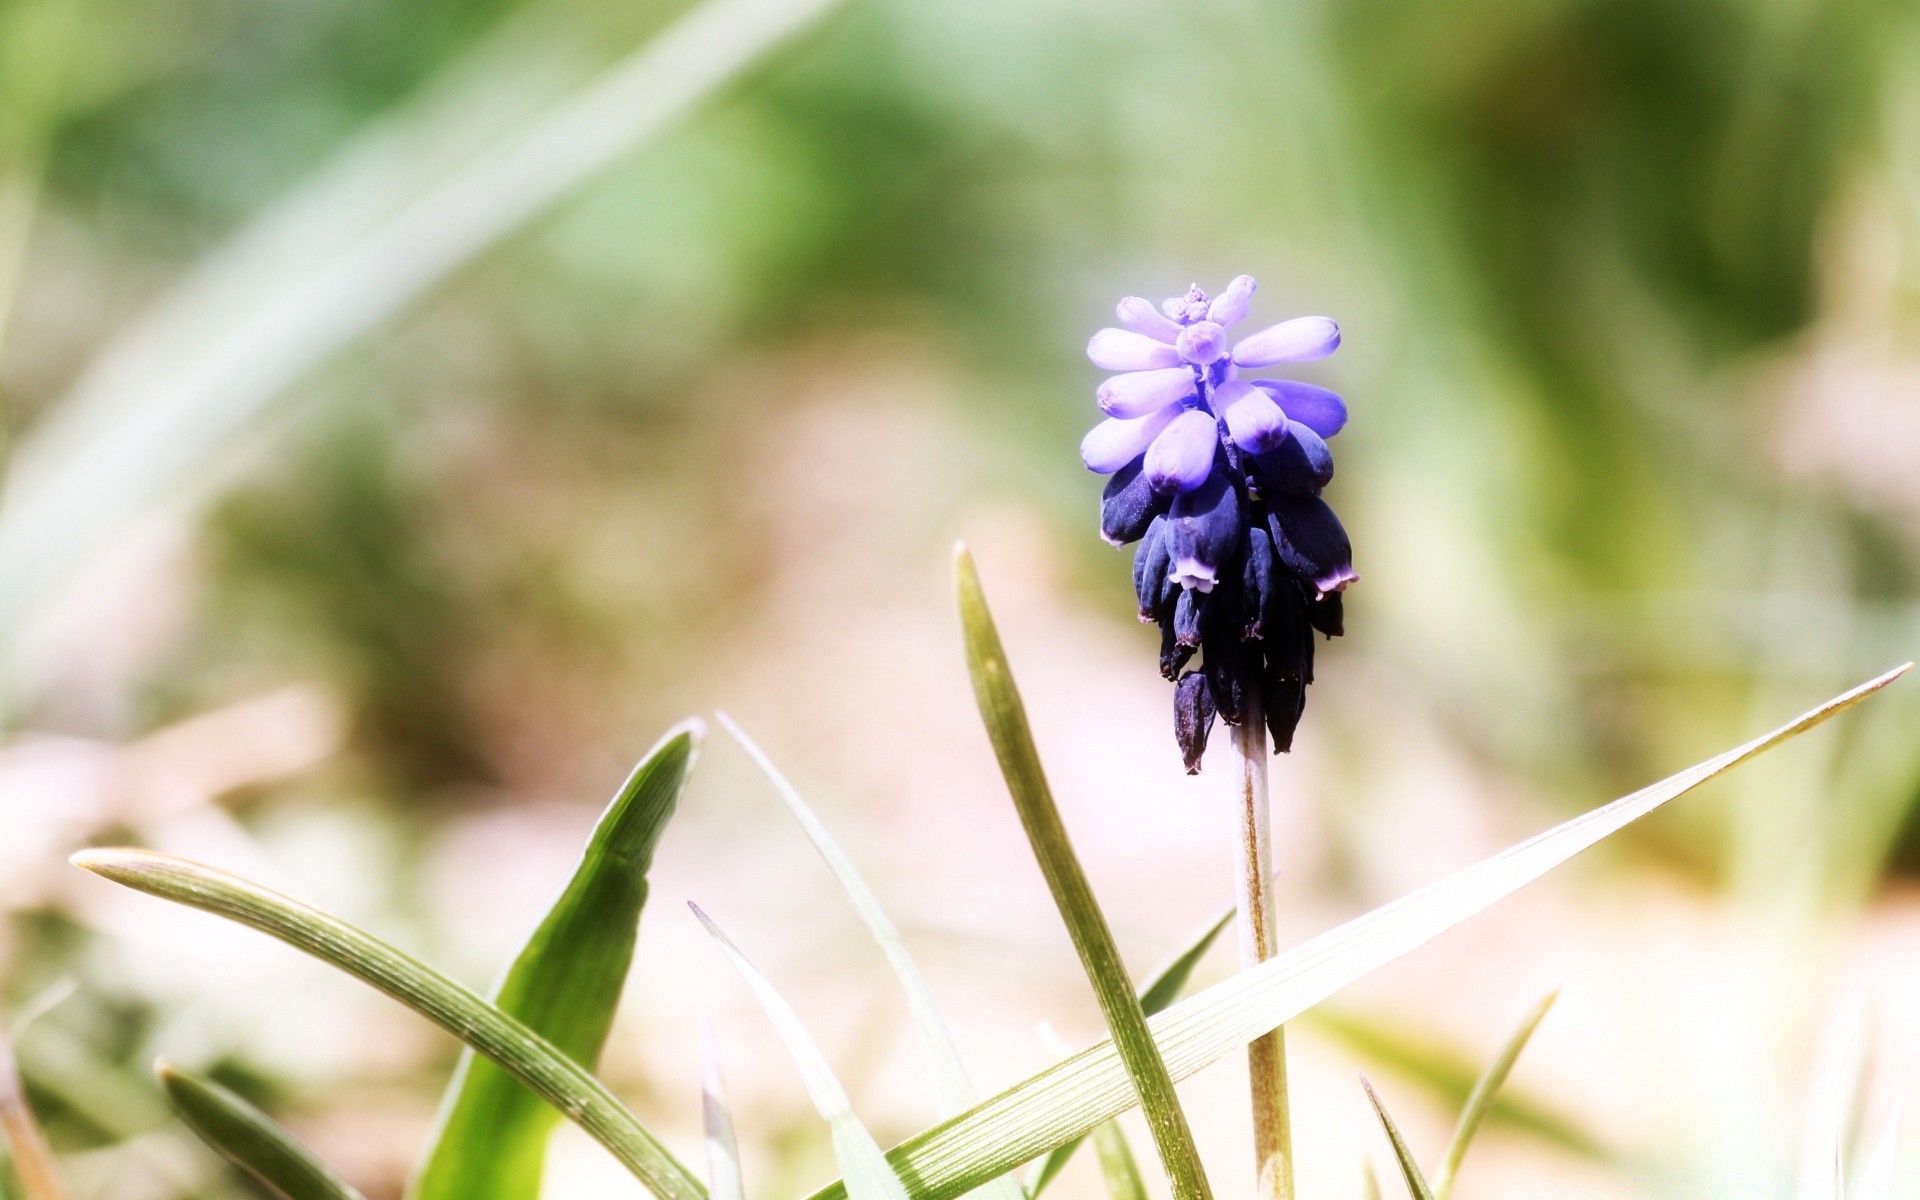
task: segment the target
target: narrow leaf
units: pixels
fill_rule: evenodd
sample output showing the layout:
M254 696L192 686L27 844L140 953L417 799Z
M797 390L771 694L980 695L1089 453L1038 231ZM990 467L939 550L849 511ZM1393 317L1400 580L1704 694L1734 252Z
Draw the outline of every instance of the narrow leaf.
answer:
M1369 1080L1362 1074L1361 1081L1368 1097L1389 1139L1409 1191L1414 1200L1435 1200L1434 1195L1396 1125L1380 1100Z
M1148 1200L1148 1196L1123 1130L1117 1120L1109 1120L1095 1127L1092 1136L1111 1200Z
M508 1071L602 1143L661 1200L705 1200L706 1190L599 1081L538 1033L449 978L352 925L260 885L201 864L148 851L129 849L90 849L72 856L74 864L122 885L220 916L263 932L357 978L415 1010Z
M1381 1191L1377 1177L1370 1162L1363 1161L1362 1168L1362 1178L1363 1200L1381 1200Z
M907 950L900 933L865 880L797 790L750 737L724 712L717 714L718 720L762 770L852 903L901 986L932 1069L941 1116L952 1117L978 1103L979 1096L925 979ZM1002 1176L983 1185L975 1194L987 1200L1021 1200L1022 1192L1011 1176Z
M1529 1011L1476 1082L1466 1101L1433 1186L1435 1200L1447 1200L1467 1150L1493 1105L1500 1090L1535 1030L1559 996L1556 990L1547 994Z
M597 1064L630 968L653 853L685 783L704 730L696 721L671 730L635 767L600 820L571 879L496 988L493 1003L545 1037L571 1060L590 1069ZM434 1137L411 1189L417 1200L519 1200L538 1195L548 1140L560 1116L508 1073L469 1050L463 1052Z
M1832 699L1778 729L1614 802L1583 814L1223 981L1154 1017L1150 1023L1171 1075L1181 1079L1293 1018L1345 986L1437 937L1626 826L1703 783L1846 710L1906 673L1909 663ZM1112 1041L1091 1047L995 1095L966 1114L922 1131L888 1153L917 1200L944 1200L1091 1130L1136 1103L1127 1072ZM816 1194L819 1200L839 1195L837 1183Z
M26 1097L8 1036L0 1028L0 1147L9 1151L26 1200L65 1200L67 1194L51 1150Z
M1189 980L1192 972L1219 935L1234 920L1235 910L1230 908L1159 971L1141 992L1141 1007L1150 1016L1163 1010L1177 999ZM1036 1199L1065 1166L1083 1142L1084 1137L1077 1137L1049 1151L1027 1185L1027 1196Z
M872 1136L853 1111L849 1098L822 1052L805 1029L797 1014L772 985L696 904L690 908L748 984L795 1061L815 1107L830 1126L836 1158L844 1176L850 1200L908 1200L908 1194Z
M703 1015L699 1023L702 1064L702 1095L703 1123L709 1163L709 1190L712 1200L744 1200L744 1184L737 1142L717 1044L710 1023Z
M329 1169L312 1152L245 1099L214 1082L163 1060L155 1071L177 1114L205 1143L274 1194L287 1200L362 1200L361 1194Z
M1122 961L1110 929L1075 854L1039 762L1026 715L969 553L962 545L955 553L956 588L976 701L1024 829L1087 974L1158 1149L1176 1200L1204 1200L1211 1192L1170 1074Z

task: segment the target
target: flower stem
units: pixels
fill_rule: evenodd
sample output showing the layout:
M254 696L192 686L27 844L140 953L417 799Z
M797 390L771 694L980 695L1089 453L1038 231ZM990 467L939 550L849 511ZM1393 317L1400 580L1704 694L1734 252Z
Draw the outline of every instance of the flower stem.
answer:
M1239 762L1239 866L1236 892L1243 966L1250 967L1277 955L1271 887L1272 863L1267 770L1268 742L1257 689L1251 689L1242 721L1233 731L1234 748ZM1259 1200L1294 1200L1294 1170L1284 1028L1278 1028L1249 1044L1248 1057Z

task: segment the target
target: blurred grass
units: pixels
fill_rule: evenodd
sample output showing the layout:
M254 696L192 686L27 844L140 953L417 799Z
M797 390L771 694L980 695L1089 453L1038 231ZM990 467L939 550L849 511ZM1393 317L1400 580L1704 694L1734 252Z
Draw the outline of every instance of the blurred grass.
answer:
M781 627L794 563L831 562L850 596L896 598L907 562L937 563L959 513L1010 506L1036 512L1087 622L1125 623L1124 563L1089 536L1093 486L1072 464L1094 380L1075 352L1117 295L1254 272L1273 311L1334 312L1350 338L1325 375L1357 413L1335 488L1365 575L1322 729L1340 797L1377 787L1380 696L1547 797L1623 791L1799 700L1909 656L1920 637L1920 494L1897 481L1910 473L1920 179L1917 15L1898 0L1654 3L1650 0L1214 2L1185 7L1022 0L944 6L853 0L845 13L290 389L297 403L195 469L226 483L186 517L185 594L161 571L77 585L48 605L89 613L78 634L30 626L15 731L120 740L290 679L320 681L347 704L350 742L319 776L242 791L266 816L319 795L367 794L412 866L437 822L493 803L574 792L633 729L673 719L735 671L743 629L843 639L859 630ZM428 104L457 63L480 62L473 140L601 70L681 10L586 0L261 5L222 0L0 0L0 391L10 443L44 425L98 353L207 254L362 134ZM1920 702L1895 694L1817 748L1796 748L1713 804L1637 832L1639 852L1801 938L1920 870ZM94 932L38 893L0 941L0 983L17 999L66 969L90 970ZM162 1017L122 995L86 1033L124 1062ZM90 1147L131 1138L55 1101L55 1140ZM929 474L895 434L919 420L946 474ZM103 660L100 629L157 627ZM137 530L108 547L103 563L142 562Z

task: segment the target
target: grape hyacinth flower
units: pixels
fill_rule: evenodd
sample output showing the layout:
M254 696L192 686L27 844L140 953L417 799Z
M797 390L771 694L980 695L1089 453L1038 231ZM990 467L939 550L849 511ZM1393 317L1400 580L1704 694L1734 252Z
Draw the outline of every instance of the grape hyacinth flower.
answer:
M1278 751L1289 750L1313 676L1314 632L1336 637L1343 632L1342 593L1355 575L1347 533L1320 493L1334 473L1327 441L1346 424L1346 405L1335 392L1303 382L1245 377L1279 365L1327 357L1340 343L1339 327L1326 317L1297 317L1230 342L1228 330L1247 316L1257 282L1242 274L1211 300L1198 286L1158 307L1139 297L1124 298L1116 309L1121 327L1102 329L1091 338L1087 354L1096 366L1115 373L1096 392L1106 419L1086 436L1080 450L1087 468L1110 477L1102 498L1102 535L1115 546L1138 542L1133 569L1141 619L1161 628L1161 671L1175 686L1175 732L1189 773L1197 773L1215 716L1232 726L1259 710Z

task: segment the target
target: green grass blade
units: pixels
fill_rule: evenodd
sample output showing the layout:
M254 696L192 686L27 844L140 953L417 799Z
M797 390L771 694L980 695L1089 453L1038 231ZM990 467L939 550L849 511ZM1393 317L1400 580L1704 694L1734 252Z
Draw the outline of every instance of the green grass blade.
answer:
M1475 1061L1454 1048L1395 1022L1380 1020L1322 1004L1310 1012L1302 1022L1341 1041L1366 1060L1391 1066L1397 1076L1431 1090L1441 1103L1463 1111L1486 1068L1484 1061ZM1566 1152L1598 1162L1614 1162L1618 1155L1582 1128L1576 1120L1533 1099L1503 1088L1493 1101L1484 1120L1539 1138Z
M1381 1200L1381 1191L1377 1177L1370 1162L1362 1162L1362 1190L1363 1200Z
M703 1126L708 1153L709 1173L709 1193L713 1200L744 1200L744 1181L730 1105L722 1071L720 1053L710 1024L703 1015L699 1023L702 1064L702 1094Z
M1305 1011L1337 991L1446 932L1616 832L1720 774L1818 725L1887 686L1910 668L1909 663L1830 700L1777 729L1614 802L1583 814L1223 981L1155 1016L1150 1023L1171 1075L1182 1079ZM889 1157L917 1200L944 1200L1091 1130L1136 1103L1127 1071L1111 1041L1090 1047L990 1098L966 1114L923 1131L890 1151ZM840 1193L836 1184L816 1192L817 1200L829 1200Z
M1150 1016L1163 1010L1177 999L1189 980L1193 971L1217 938L1234 919L1235 910L1229 907L1224 914L1191 942L1154 976L1141 992L1141 1008ZM1029 1198L1038 1197L1066 1165L1083 1142L1083 1137L1076 1138L1049 1151L1033 1174L1026 1190Z
M363 1200L362 1195L329 1169L311 1151L242 1097L207 1079L162 1060L155 1071L177 1114L205 1143L274 1194L287 1200Z
M26 1096L7 1033L0 1027L0 1152L0 1168L5 1168L9 1157L27 1200L65 1200L67 1193L52 1152ZM0 1182L4 1182L5 1169L0 1169Z
M689 906L749 986L799 1068L811 1100L831 1130L835 1154L846 1182L849 1200L908 1200L907 1193L871 1134L853 1111L850 1099L819 1048L806 1031L797 1014L772 985L697 905Z
M1095 1127L1092 1136L1107 1188L1110 1200L1148 1200L1148 1195L1122 1128L1117 1121L1109 1120Z
M1389 1139L1409 1191L1414 1200L1435 1200L1434 1195L1396 1125L1379 1098L1371 1083L1362 1075L1361 1080L1367 1095Z
M955 555L956 589L977 704L1028 839L1076 947L1146 1119L1176 1200L1204 1200L1211 1193L1170 1073L1151 1032L1108 925L1075 854L1042 771L1026 715L969 553L960 546Z
M600 820L570 881L495 989L493 1003L545 1037L572 1060L590 1069L596 1066L630 967L653 853L687 779L705 729L696 721L672 729L635 767ZM463 1052L441 1118L410 1192L418 1200L519 1200L538 1195L548 1141L560 1115L509 1074L469 1050Z
M90 849L72 856L74 864L124 886L217 915L267 934L357 978L413 1009L502 1067L600 1141L661 1200L706 1200L706 1190L598 1080L533 1030L458 983L356 927L253 882L191 861L135 849Z
M1447 1200L1467 1150L1491 1108L1514 1065L1541 1021L1559 997L1556 991L1549 993L1534 1005L1522 1020L1476 1082L1466 1102L1433 1185L1434 1200Z
M949 1118L975 1105L980 1098L925 979L905 947L904 940L869 885L801 795L760 748L725 712L717 714L718 720L760 768L842 888L884 956L903 991L933 1073L941 1115ZM1022 1192L1012 1177L999 1177L982 1186L975 1194L986 1200L1020 1200Z

